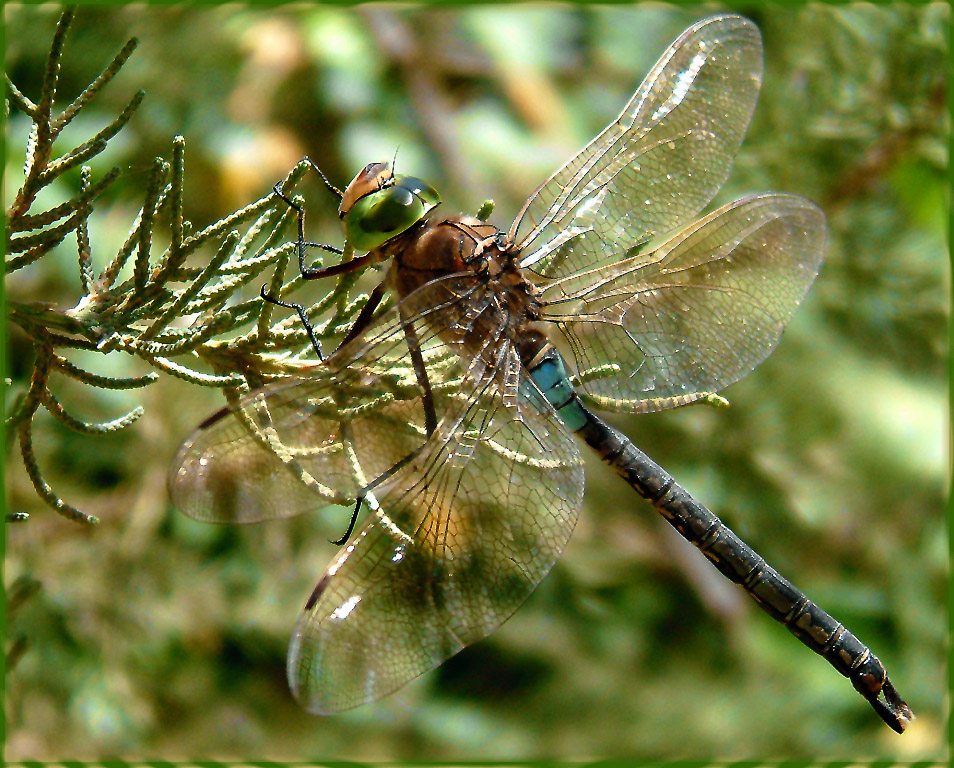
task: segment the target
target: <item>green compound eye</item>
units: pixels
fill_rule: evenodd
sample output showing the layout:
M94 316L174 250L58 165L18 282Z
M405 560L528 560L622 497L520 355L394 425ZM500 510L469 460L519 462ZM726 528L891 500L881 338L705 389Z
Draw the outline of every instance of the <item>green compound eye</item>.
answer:
M371 251L405 231L423 219L426 214L440 202L440 197L434 189L421 180L413 177L398 176L390 185L359 198L347 212L344 218L346 239L356 250Z
M419 178L406 176L400 176L396 178L395 185L406 189L416 197L423 201L431 207L438 205L441 201L438 192Z

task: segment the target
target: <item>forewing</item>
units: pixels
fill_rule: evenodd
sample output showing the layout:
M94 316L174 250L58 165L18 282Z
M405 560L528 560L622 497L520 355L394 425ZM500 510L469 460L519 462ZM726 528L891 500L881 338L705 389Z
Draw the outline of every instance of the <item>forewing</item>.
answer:
M522 382L519 361L507 341L500 340L496 364L485 368L468 393L440 392L436 397L444 417L437 431L420 452L374 492L380 504L322 576L299 621L289 648L288 675L292 691L311 712L328 713L349 709L388 694L493 631L513 613L548 572L564 548L574 526L583 493L583 468L577 444L530 382Z
M268 519L288 517L331 504L353 504L361 488L424 444L426 422L421 383L412 364L408 346L409 331L417 331L421 355L426 358L428 385L438 389L456 381L465 373L455 351L436 335L441 323L453 323L465 310L458 306L461 296L486 304L487 297L482 292L475 296L475 282L441 282L410 297L404 308L390 311L362 338L357 339L300 378L283 379L246 396L233 408L225 408L203 423L178 451L168 480L173 506L198 521L221 523L253 523Z
M545 318L559 324L571 347L579 373L603 366L605 372L582 385L601 407L613 410L646 411L680 404L666 399L717 391L744 376L768 356L816 276L822 262L826 233L824 213L808 200L794 195L766 194L742 198L715 211L649 253L631 257L604 271L584 289L555 282L542 293Z
M170 481L175 505L196 519L219 522L248 522L294 514L332 501L349 501L366 491L367 520L341 551L320 580L299 621L289 651L289 682L295 694L310 711L329 712L350 708L389 693L495 629L521 604L558 559L573 529L582 499L583 467L577 444L531 381L525 380L508 321L492 293L472 274L434 280L406 298L366 339L357 339L302 379L276 383L245 398L239 407L211 418L181 450ZM411 359L410 338L419 352L428 396ZM437 424L428 436L425 399L430 399Z
M653 237L682 227L698 215L724 183L753 112L761 81L762 53L760 33L755 25L740 16L715 16L691 26L670 47L653 68L618 118L535 191L511 227L510 238L524 253L520 264L547 278L563 278L581 271L580 280L586 282L586 271L613 263L647 244Z

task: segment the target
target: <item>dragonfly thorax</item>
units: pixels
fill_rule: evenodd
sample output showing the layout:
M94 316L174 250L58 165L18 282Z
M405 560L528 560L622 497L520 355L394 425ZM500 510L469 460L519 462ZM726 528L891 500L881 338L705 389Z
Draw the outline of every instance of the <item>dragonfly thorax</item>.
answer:
M502 232L492 225L471 216L463 215L433 221L429 221L382 246L382 258L393 258L393 276L395 288L401 299L432 280L455 274L472 273L475 279L492 282L500 295L506 297L506 307L509 312L535 317L536 313L535 288L523 276L516 264L516 253L505 247Z

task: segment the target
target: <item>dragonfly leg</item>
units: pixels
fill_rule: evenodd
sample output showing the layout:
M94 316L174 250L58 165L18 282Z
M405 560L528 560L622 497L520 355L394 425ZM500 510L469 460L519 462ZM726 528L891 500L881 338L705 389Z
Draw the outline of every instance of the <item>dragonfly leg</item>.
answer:
M426 436L430 437L436 430L437 421L435 404L416 330L410 320L402 317L410 356L421 391L422 406L424 410ZM353 532L362 503L366 500L373 489L382 483L416 457L424 447L423 442L420 447L410 453L361 489L347 529L343 536L330 542L340 547L348 540ZM367 326L374 309L379 303L384 292L384 286L379 284L371 294L368 302L349 332L342 345L359 335ZM378 506L374 503L372 509Z
M411 320L404 316L403 306L399 305L402 316L403 328L416 378L421 391L421 397L425 420L425 430L428 437L432 435L436 429L437 423L435 403L431 386L428 377L416 330Z
M332 276L361 268L372 261L369 254L326 267L318 268L308 267L306 261L306 247L316 247L338 255L344 255L345 250L332 245L304 240L304 232L305 210L302 206L284 194L281 181L273 186L273 192L291 208L297 212L297 222L298 236L296 242L300 273L303 279L309 280ZM371 294L368 301L339 347L359 335L369 324L373 313L383 297L383 287L379 286ZM296 310L309 336L310 341L320 360L324 358L312 326L308 320L302 305L291 302L287 303L268 295L264 287L260 293L264 300L282 307ZM318 173L327 186L341 198L343 194L330 183L318 167L306 156L302 162L308 162ZM353 254L353 249L348 248L349 252Z
M285 302L277 298L270 295L267 291L267 286L262 286L260 293L262 299L268 302L284 308L295 310L305 328L312 346L320 360L324 359L321 348L313 327L308 318L304 307L300 304L292 302Z
M384 295L386 289L384 283L379 283L368 296L368 300L349 330L338 346L339 349L357 337L366 330L370 324L374 311L379 305Z
M341 546L348 540L353 532L362 503L370 499L369 507L373 510L378 509L378 505L372 493L373 489L381 484L419 455L424 446L424 443L369 483L359 490L356 500L356 504L347 529L344 535L336 540L331 540L330 543Z
M273 186L273 193L297 213L297 222L298 236L296 242L300 273L305 280L317 279L355 270L371 262L369 255L347 260L335 265L318 268L309 267L306 263L306 247L316 247L338 255L344 255L345 250L332 245L305 240L304 236L305 220L305 208L284 194L281 181ZM316 165L308 157L304 158L319 174L327 186L341 198L342 193L331 184Z
M355 507L352 513L348 527L345 533L338 540L330 540L331 543L337 546L342 546L350 537L354 529L361 506L365 499L365 494L363 493L358 496Z
M317 172L327 188L336 195L339 199L343 198L343 193L329 181L318 165L313 162L308 156L304 156L300 162L307 162L312 169Z
M338 255L343 254L343 249L327 244L306 241L304 237L305 209L283 193L281 183L276 183L273 187L273 193L297 213L297 220L298 236L296 242L300 269L304 279L314 279L307 276L324 270L311 268L305 264L306 252L306 247L317 247Z

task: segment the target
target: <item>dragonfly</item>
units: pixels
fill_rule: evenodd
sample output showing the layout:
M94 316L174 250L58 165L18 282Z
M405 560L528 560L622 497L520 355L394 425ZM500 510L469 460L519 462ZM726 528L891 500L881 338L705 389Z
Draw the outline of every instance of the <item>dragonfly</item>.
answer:
M753 112L762 78L762 44L758 27L739 15L717 15L692 25L670 46L614 121L536 189L505 232L479 216L443 214L438 192L419 178L395 175L389 163L370 163L342 193L321 177L337 193L347 252L337 265L307 266L306 247L338 248L304 241L304 210L275 189L298 213L298 260L304 278L320 278L383 262L389 269L335 352L294 376L271 382L204 421L178 451L168 482L173 503L182 513L203 522L241 524L288 517L338 503L354 508L342 545L305 603L290 643L286 666L291 691L305 708L320 715L339 712L385 697L498 628L522 604L560 558L577 521L584 493L583 442L759 606L843 674L889 726L900 733L915 715L894 688L881 661L847 629L798 590L622 433L599 418L594 409L640 414L706 400L754 369L771 351L820 270L827 235L824 213L809 200L792 194L766 193L743 197L698 218L726 180ZM301 306L267 295L262 297L299 311L320 357L321 349ZM389 292L397 298L390 310L381 301Z

